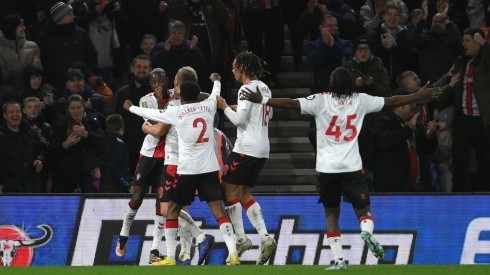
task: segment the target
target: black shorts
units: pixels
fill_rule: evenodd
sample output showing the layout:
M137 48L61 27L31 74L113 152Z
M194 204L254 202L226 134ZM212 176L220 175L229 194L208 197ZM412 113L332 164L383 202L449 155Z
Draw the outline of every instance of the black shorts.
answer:
M164 158L152 158L144 156L139 156L138 163L135 170L135 180L134 185L145 187L154 186L155 188L159 186L160 180L162 173L164 165Z
M165 165L162 174L158 190L156 199L158 204L159 203L164 202L169 202L170 200L168 195L166 191L172 188L177 181L177 165Z
M197 189L201 201L211 202L214 201L220 201L223 199L221 186L219 178L219 172L217 171L207 173L191 175L178 175L176 183L166 191L170 200L182 206L190 205L194 200L195 194Z
M265 163L266 158L258 158L233 152L228 157L223 178L224 182L233 184L238 185L243 185L253 187L256 185L258 177Z
M363 208L370 204L369 190L365 174L361 171L355 171L357 172L335 173L320 173L319 184L320 200L325 207L336 207L340 205L341 199L342 192L345 200L351 202L355 208Z

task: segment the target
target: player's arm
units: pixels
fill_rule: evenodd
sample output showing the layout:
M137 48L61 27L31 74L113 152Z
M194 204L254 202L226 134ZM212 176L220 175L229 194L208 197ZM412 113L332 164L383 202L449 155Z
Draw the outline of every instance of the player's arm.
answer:
M170 127L170 125L163 123L159 122L155 124L151 124L150 122L144 122L142 125L142 130L145 134L149 134L155 137L160 137L166 134L168 130Z
M245 123L247 116L247 111L244 109L239 109L235 111L226 103L225 99L220 96L217 97L217 102L218 108L219 108L224 111L224 113L232 123L236 126L241 126Z
M140 107L134 106L130 100L126 100L124 103L123 108L141 117L152 120L169 124L172 124L172 120L170 116L164 112L168 109L163 110L155 109L142 108ZM173 106L168 106L171 107Z
M211 95L208 98L215 99L217 95L220 95L221 89L221 78L219 74L217 73L212 73L210 77L210 79L213 83L213 87Z
M437 88L429 87L429 82L427 82L418 92L413 94L407 95L402 95L387 97L384 100L384 105L387 106L398 106L412 103L420 100L434 98L437 96L441 89Z
M297 110L301 110L299 100L295 99L285 98L273 98L263 97L260 92L258 86L256 91L253 91L247 88L244 89L241 94L242 98L248 100L252 102L270 106L273 107L287 109Z

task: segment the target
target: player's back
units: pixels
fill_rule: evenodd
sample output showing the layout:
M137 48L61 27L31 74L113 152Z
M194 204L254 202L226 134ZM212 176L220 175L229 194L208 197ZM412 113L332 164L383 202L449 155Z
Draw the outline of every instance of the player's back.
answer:
M314 94L306 98L300 99L302 113L314 115L317 125L317 170L320 172L329 173L350 172L360 170L362 166L357 140L365 115L369 113L381 110L384 104L384 99L379 97L373 97L366 94L359 94L355 93L350 96L344 96L338 97L330 93Z
M233 151L236 152L259 158L268 158L270 149L268 134L269 121L272 117L273 111L272 107L260 104L253 103L247 100L241 98L240 93L247 88L250 90L255 91L258 87L263 97L271 97L271 91L264 83L258 80L252 80L251 82L241 87L239 93L238 98L237 111L246 109L247 113L245 124L237 126L237 139Z
M187 104L176 106L177 110L175 113L177 117L177 121L175 127L178 133L179 158L178 171L179 174L200 174L219 170L219 166L217 160L214 148L214 141L213 124L216 111L216 98L211 98L200 102Z

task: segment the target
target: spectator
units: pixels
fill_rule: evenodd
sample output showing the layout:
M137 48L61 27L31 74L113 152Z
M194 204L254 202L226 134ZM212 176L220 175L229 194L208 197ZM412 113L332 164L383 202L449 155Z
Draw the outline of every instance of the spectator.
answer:
M400 20L401 8L389 2L380 10L383 22L368 34L373 43L372 50L374 54L382 59L384 67L387 69L390 77L390 84L392 88L396 88L396 78L402 71L415 69L417 59L414 51L410 44L410 34L404 25L402 25Z
M490 57L490 45L485 41L483 31L478 28L467 28L463 34L463 46L465 54L457 58L454 64L455 70L463 76L463 81L456 85L446 93L442 93L436 108L441 111L451 104L455 109L454 114L452 151L453 155L453 192L490 191L490 185L487 181L490 177L490 88L489 69L486 62ZM474 180L471 179L470 170L470 157L473 149L478 166L478 172Z
M435 152L433 161L436 164L439 177L439 181L440 191L445 192L451 192L453 185L452 160L452 154L451 150L452 142L452 126L454 115L454 106L449 106L449 107L439 112L437 118L438 122L436 134L438 143L436 152Z
M442 13L436 13L433 17L430 29L426 28L428 24L425 18L421 19L412 31L410 38L414 46L418 51L419 68L418 72L423 82L429 81L432 83L436 82L441 76L447 72L452 65L452 61L463 52L461 35L458 30L456 25L450 22L446 14Z
M42 178L41 173L45 159L45 150L47 145L38 132L29 126L22 118L21 106L18 102L10 101L3 106L3 115L5 122L0 132L0 193L36 193L45 192L42 188Z
M168 2L172 2L174 1L152 0L125 0L121 2L122 4L122 8L128 16L128 30L122 34L127 37L127 40L132 49L132 56L137 56L140 51L140 46L141 38L146 34L153 34L157 39L157 41L164 41L167 36L167 30L168 20L167 13L169 6Z
M149 57L153 48L154 48L157 43L156 37L154 35L150 34L146 34L142 37L140 45L141 51L139 54L143 54Z
M212 85L207 78L213 72L217 72L221 74L225 71L224 65L226 59L230 60L231 50L234 44L234 24L229 9L219 0L176 0L170 7L168 13L168 17L173 20L178 20L184 23L187 37L190 41L194 36L198 38L198 46L203 55L205 61L204 65L201 69L194 67L198 73L199 80L199 84L204 91L211 91Z
M374 133L375 148L374 173L374 190L378 192L431 191L431 179L429 159L429 155L435 152L438 141L434 138L437 124L433 121L429 122L427 131L418 120L420 113L416 111L415 104L406 104L391 108L391 112L378 121ZM393 95L408 95L413 92L400 88L394 91Z
M364 6L361 7L360 11L360 15L362 22L364 28L368 33L374 30L381 24L383 20L382 18L384 6L389 3L390 5L394 5L398 6L400 10L398 16L399 14L399 23L403 25L407 22L409 12L407 7L405 3L401 0L393 0L389 1L385 0L367 0Z
M100 161L97 157L99 148L102 144L103 138L103 131L98 119L95 118L90 110L85 108L84 101L82 97L76 93L67 97L67 110L66 114L61 121L53 126L53 133L49 147L49 151L52 162L51 173L53 185L52 192L57 193L88 192L96 192L100 183L100 173L99 169Z
M28 97L37 97L40 101L40 110L45 118L51 122L54 114L54 101L53 94L49 93L45 90L42 87L44 71L41 67L31 64L26 64L24 72L24 82L23 84L24 88L20 97L21 102Z
M353 84L357 91L375 96L387 97L391 95L391 91L389 81L389 75L381 60L371 53L371 43L366 36L360 36L354 43L355 54L353 58L344 58L343 67L349 71L354 82ZM373 147L374 147L373 140L375 121L383 115L382 111L377 113L367 114L364 119L358 140L360 153L362 161L370 186L372 186L372 160L374 156Z
M25 28L23 20L18 14L12 14L14 15L9 15L2 19L0 23L1 30L0 35L0 106L2 106L5 102L13 100L18 100L22 89L22 76L23 64L30 63L40 64L39 59L39 49L36 43L26 40L25 33Z
M266 69L270 74L263 79L270 88L274 88L281 85L277 81L277 74L279 70L280 63L285 43L284 36L284 26L278 4L278 1L271 1L250 0L246 1L240 1L240 12L243 33L248 46L248 50L262 58L268 64Z
M58 2L50 8L50 12L51 20L40 35L38 41L39 46L41 50L41 58L45 72L45 87L48 92L52 92L58 99L61 95L60 93L65 86L66 77L66 73L71 66L76 62L82 62L88 66L91 71L97 68L97 53L86 31L80 28L75 25L73 11L71 6L62 2Z
M139 102L140 98L154 91L150 85L150 79L151 63L149 58L144 55L138 55L133 60L130 69L132 76L129 84L120 88L116 93L114 97L114 113L121 115L125 124L125 129L123 137L128 149L130 168L131 175L134 173L139 156L140 148L145 136L141 129L141 125L143 121L140 117L129 112L123 108L123 104L126 99L128 99L134 102Z
M129 170L129 161L127 148L123 140L124 126L124 122L121 116L117 114L109 115L105 121L107 134L102 144L100 151L101 166L100 169L101 174L99 191L102 193L128 193L129 191L131 180Z
M169 88L172 88L174 79L177 72L181 67L188 66L193 67L196 71L200 71L204 66L205 61L202 53L198 47L198 36L193 36L191 40L185 40L186 32L184 23L180 21L173 21L169 23L169 37L165 42L157 44L152 51L151 56L152 65L156 68L161 68L165 70L169 79Z
M42 102L36 97L28 97L23 100L23 106L22 110L24 119L29 125L33 129L37 131L42 138L42 140L45 144L47 150L51 137L52 132L51 125L46 122L45 115L41 111ZM46 157L43 164L43 168L41 172L41 188L42 192L46 192L50 193L52 188L50 174L49 176L50 159Z

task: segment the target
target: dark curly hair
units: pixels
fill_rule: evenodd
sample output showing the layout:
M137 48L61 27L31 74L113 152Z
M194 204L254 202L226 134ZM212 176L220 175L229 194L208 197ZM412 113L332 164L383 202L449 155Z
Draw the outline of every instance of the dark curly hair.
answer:
M268 73L264 68L266 64L262 59L253 53L249 51L243 51L237 54L236 59L235 68L242 70L244 74L248 77L253 79L257 79Z

